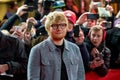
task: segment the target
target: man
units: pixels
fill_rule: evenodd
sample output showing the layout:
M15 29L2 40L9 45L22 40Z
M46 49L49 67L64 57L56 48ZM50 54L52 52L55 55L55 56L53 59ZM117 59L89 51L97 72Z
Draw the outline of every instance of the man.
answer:
M46 29L49 35L49 37L47 39L33 47L31 50L28 63L28 74L27 76L28 80L85 80L85 78L84 73L85 75L83 63L80 51L78 47L74 44L64 39L65 36L68 28L68 21L63 12L58 12L56 11L54 12L49 13L46 19L45 25L45 29Z
M25 52L24 46L21 42L20 43L18 39L8 36L3 35L0 31L0 80L26 80L25 78L27 77L24 77L28 74L26 74L27 70L27 56Z

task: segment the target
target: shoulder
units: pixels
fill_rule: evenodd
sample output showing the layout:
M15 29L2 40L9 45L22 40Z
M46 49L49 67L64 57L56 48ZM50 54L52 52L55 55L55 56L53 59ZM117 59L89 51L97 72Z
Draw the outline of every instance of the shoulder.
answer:
M76 44L67 40L63 41L68 45L77 46Z
M37 49L38 47L39 49L43 47L45 47L45 46L47 42L45 39L44 41L40 42L31 48Z
M66 40L64 40L65 44L65 47L68 49L74 49L72 50L77 49L79 50L79 48L76 44Z
M2 37L2 41L5 42L6 42L10 45L18 45L23 43L19 43L21 42L16 38L11 36L5 35Z

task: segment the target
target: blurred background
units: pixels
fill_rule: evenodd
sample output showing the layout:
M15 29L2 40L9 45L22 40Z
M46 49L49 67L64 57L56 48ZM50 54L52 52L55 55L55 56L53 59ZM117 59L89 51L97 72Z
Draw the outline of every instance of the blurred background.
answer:
M83 13L89 11L89 6L91 2L92 1L97 2L101 2L102 4L102 6L104 6L108 4L112 6L114 10L114 14L118 14L117 13L120 9L120 0L60 0L65 2L63 3L65 4L60 4L61 6L65 5L63 6L67 7L67 9L72 9L77 15L78 16L79 16ZM38 0L0 0L0 15L1 13L0 18L0 25L2 25L2 23L15 13L18 7L24 4L33 3L34 3L34 6L38 6L37 5ZM30 16L34 15L34 12L30 12L32 13L29 13L29 17ZM47 1L53 1L55 2L59 0L44 0ZM54 9L56 6L57 3L57 7L58 6L57 2L54 7L53 5ZM71 8L71 4L70 4L72 1L72 8Z

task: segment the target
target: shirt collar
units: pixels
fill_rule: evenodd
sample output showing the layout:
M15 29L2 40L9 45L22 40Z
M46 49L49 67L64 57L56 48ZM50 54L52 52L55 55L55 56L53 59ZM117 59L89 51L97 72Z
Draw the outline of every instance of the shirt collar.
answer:
M56 48L55 44L53 43L50 37L48 37L47 40L47 46L49 47L50 51L54 51ZM69 49L68 41L64 39L64 47L66 50L70 50Z

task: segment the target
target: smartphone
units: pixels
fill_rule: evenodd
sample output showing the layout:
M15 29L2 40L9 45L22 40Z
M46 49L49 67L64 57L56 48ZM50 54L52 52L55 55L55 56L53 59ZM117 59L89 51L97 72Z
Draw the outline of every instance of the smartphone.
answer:
M80 29L79 25L75 25L73 29L74 35L74 37L80 37L79 33Z
M31 12L35 9L34 6L28 6L28 8L27 9L23 9L23 11Z
M87 18L90 19L97 20L99 17L99 15L97 14L87 14Z
M31 22L29 22L27 28L27 30L25 31L30 32L33 25Z

